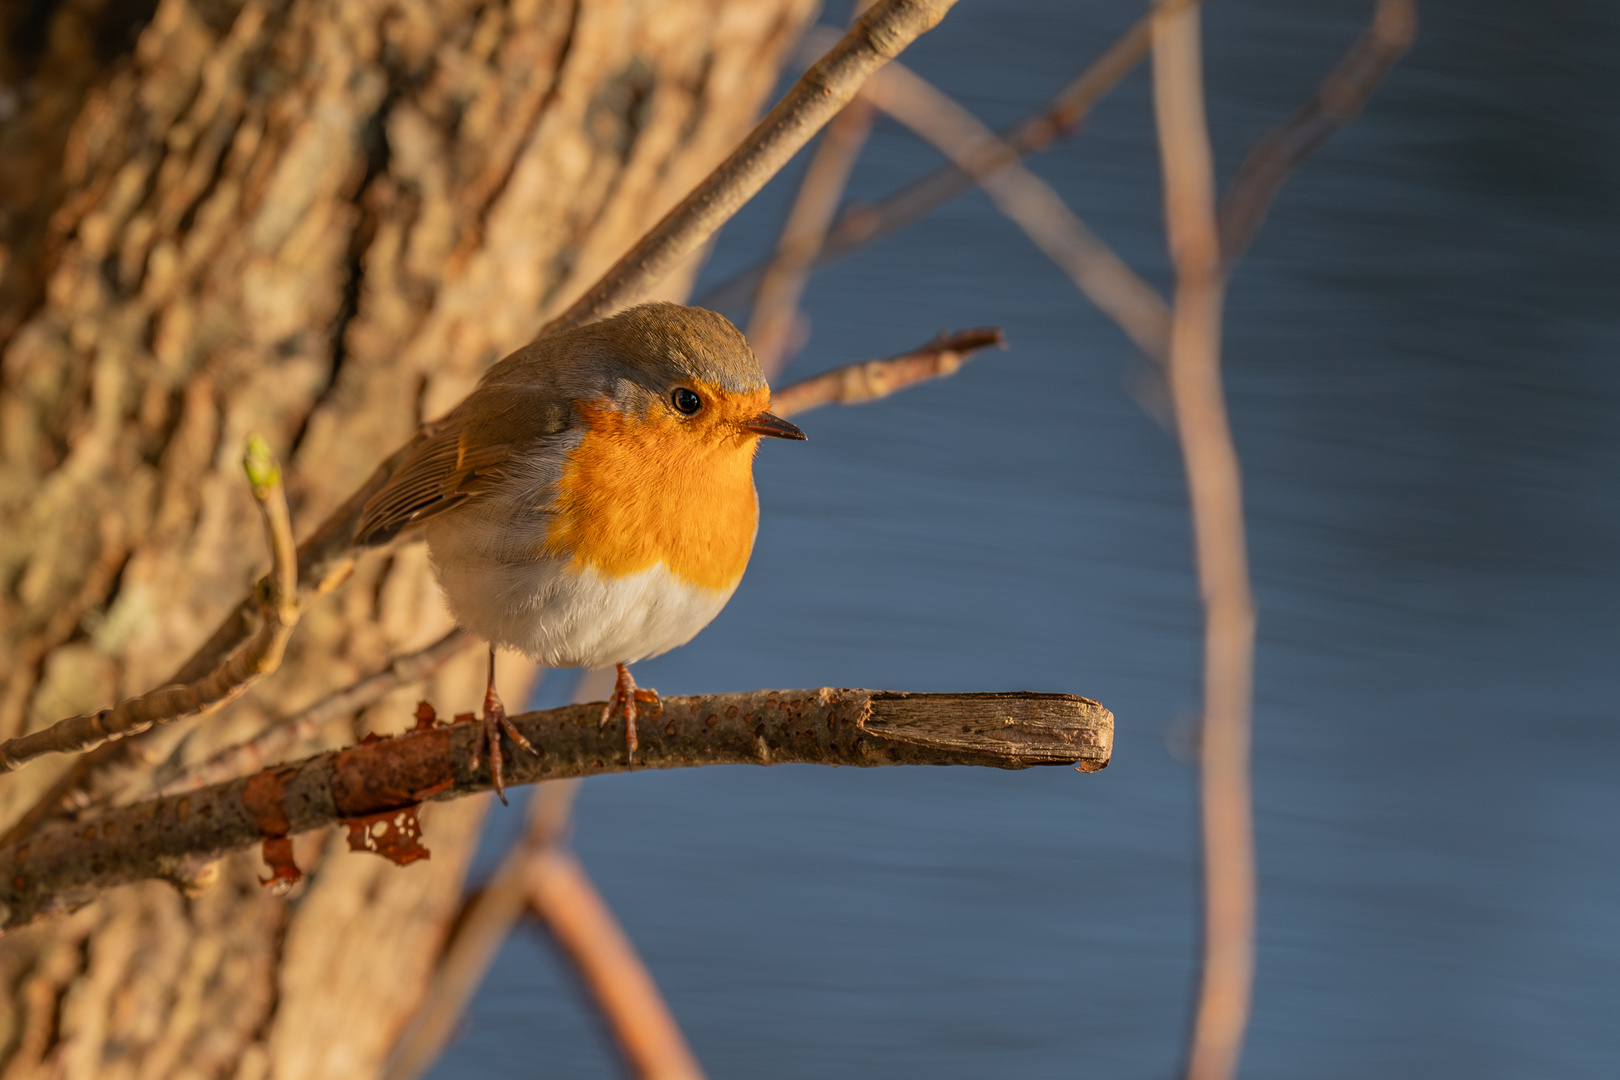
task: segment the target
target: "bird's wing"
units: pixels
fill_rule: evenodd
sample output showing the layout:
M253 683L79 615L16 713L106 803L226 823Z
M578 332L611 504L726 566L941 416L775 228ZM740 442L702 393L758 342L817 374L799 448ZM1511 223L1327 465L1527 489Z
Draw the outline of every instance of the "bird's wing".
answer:
M513 454L516 446L509 442L478 444L467 427L451 425L435 433L429 433L364 507L356 535L355 545L363 547L385 544L402 530L461 504L488 483Z

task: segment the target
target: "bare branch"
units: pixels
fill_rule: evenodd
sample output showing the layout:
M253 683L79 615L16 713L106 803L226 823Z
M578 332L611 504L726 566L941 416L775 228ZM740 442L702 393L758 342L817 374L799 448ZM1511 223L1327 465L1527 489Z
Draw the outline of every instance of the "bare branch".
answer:
M1166 356L1170 314L1162 298L1084 225L1051 187L1019 164L1016 152L957 103L897 62L874 74L860 94L937 148L964 173L975 176L1000 211L1016 223L1098 308L1111 317L1146 356L1162 365Z
M543 329L540 336L600 319L632 303L718 229L793 157L795 153L851 100L866 77L939 22L956 0L881 0L857 20L836 46L809 68L736 150L615 264L602 279Z
M1005 145L1017 156L1046 149L1052 142L1076 130L1087 112L1146 56L1151 43L1150 18L1145 16L1052 98L1044 108L1001 134ZM950 164L902 188L874 204L851 206L839 215L813 265L816 269L841 259L869 243L921 219L975 185L979 178ZM746 308L758 289L765 267L763 261L712 287L696 302L721 310ZM1005 162L985 160L985 168L998 168Z
M1315 96L1280 125L1267 133L1245 158L1221 202L1219 218L1222 257L1228 266L1241 256L1259 228L1277 192L1295 168L1339 128L1353 121L1393 65L1415 40L1417 21L1415 0L1378 0L1369 26L1320 86Z
M1154 100L1164 181L1166 226L1177 278L1170 351L1170 390L1189 488L1197 570L1205 609L1204 694L1200 766L1205 895L1202 972L1187 1066L1187 1080L1228 1080L1235 1075L1250 1007L1254 965L1255 867L1248 766L1255 616L1248 574L1239 464L1226 412L1220 373L1220 342L1224 281L1215 215L1213 160L1203 102L1198 6L1171 2L1159 6L1154 15Z
M664 698L663 711L644 727L636 766L626 766L617 724L600 728L600 702L523 714L512 719L540 753L517 755L507 766L507 785L639 769L792 762L863 766L925 764L1019 768L1047 764L1073 764L1087 772L1106 767L1112 750L1113 714L1094 701L1063 694L920 694L826 689ZM472 768L478 724L442 725L363 743L188 793L147 800L85 820L48 823L20 842L0 848L0 926L13 927L86 901L102 888L146 878L172 876L182 864L342 821L408 814L423 799L452 799L491 788L487 762Z
M396 690L425 679L457 655L478 643L479 639L458 627L425 649L392 658L384 668L330 694L296 714L273 721L251 740L226 748L158 788L156 795L174 794L231 779L263 767L265 762L318 735L327 725L354 715Z
M976 351L992 345L1006 346L1000 328L982 328L940 337L916 350L890 358L838 367L786 387L773 395L772 407L781 416L791 416L830 404L858 404L880 399L919 382L953 375Z
M272 569L257 605L261 622L258 630L211 672L189 683L166 686L92 714L68 718L42 730L0 742L0 770L9 771L34 758L49 753L81 751L103 742L177 720L212 712L238 697L259 679L277 669L299 615L296 553L280 469L265 442L256 436L251 439L243 462L254 498L260 510L272 559Z
M762 277L746 334L766 376L773 377L786 365L800 301L815 258L821 250L849 176L870 131L873 117L872 106L858 96L830 123L804 175L795 200L784 225L774 255Z
M530 905L574 964L612 1030L632 1075L643 1080L702 1080L704 1074L648 970L574 854L556 847L535 852L524 865Z

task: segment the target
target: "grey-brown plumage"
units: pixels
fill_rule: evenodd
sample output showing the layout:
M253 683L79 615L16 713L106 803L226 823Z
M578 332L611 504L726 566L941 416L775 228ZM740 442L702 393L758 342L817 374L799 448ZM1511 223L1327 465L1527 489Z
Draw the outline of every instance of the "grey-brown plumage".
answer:
M355 540L362 547L385 544L403 530L465 502L505 474L502 470L514 456L564 457L568 449L567 433L581 423L574 406L581 401L611 400L622 408L639 409L661 405L668 389L683 380L702 380L737 394L764 388L765 378L744 336L730 321L712 311L665 302L649 302L604 320L538 340L512 353L492 367L471 395L445 417L423 426L419 444L364 509Z

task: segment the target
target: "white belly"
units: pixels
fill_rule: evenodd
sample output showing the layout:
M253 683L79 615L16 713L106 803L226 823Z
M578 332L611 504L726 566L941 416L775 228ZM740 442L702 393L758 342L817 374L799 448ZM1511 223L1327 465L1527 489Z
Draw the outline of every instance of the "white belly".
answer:
M679 581L661 563L633 575L609 579L593 568L577 570L565 560L511 562L482 557L460 542L457 531L435 529L430 521L427 534L434 571L454 615L461 626L496 645L517 649L544 666L600 668L657 655L688 642L721 611L734 591L706 589Z

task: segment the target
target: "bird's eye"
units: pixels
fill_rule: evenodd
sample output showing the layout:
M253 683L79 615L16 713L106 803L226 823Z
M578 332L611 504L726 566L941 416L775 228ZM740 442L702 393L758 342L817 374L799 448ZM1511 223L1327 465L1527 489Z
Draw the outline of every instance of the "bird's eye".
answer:
M688 416L696 414L701 408L703 403L702 398L695 392L687 388L682 387L674 390L671 396L672 404L677 411Z

